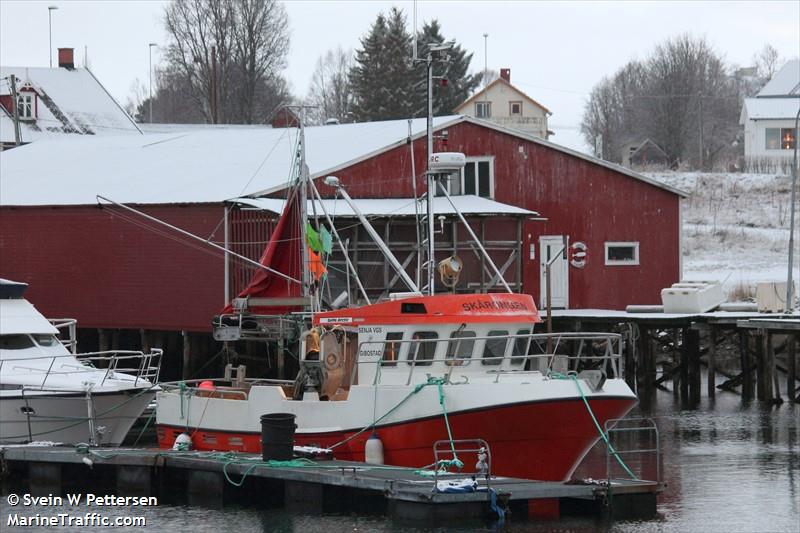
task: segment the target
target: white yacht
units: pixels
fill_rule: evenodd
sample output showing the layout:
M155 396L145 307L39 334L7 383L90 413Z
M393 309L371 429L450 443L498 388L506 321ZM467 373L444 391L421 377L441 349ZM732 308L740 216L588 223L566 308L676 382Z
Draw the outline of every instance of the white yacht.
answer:
M162 351L155 348L150 352L118 351L76 354L74 337L64 343L57 337L59 330L23 297L27 284L0 279L0 443L24 443L38 441L50 441L68 444L119 445L135 422L155 396ZM59 325L68 325L73 332L75 320L61 320Z

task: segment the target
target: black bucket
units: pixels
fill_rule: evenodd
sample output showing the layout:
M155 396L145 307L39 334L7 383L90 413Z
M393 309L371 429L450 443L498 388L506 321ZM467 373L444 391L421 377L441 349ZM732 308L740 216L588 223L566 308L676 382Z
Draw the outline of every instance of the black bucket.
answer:
M262 454L263 461L275 460L286 461L293 459L294 434L296 428L295 419L295 415L290 413L273 413L260 416L262 430L261 434Z

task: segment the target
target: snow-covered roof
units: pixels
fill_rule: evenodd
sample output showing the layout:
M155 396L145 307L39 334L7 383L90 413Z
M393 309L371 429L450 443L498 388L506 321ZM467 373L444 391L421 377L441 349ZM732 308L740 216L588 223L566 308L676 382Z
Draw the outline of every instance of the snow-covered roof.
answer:
M744 124L746 120L787 119L794 119L800 107L800 94L796 97L776 98L749 98L745 99L740 123Z
M17 79L17 90L32 89L37 93L37 116L35 121L20 121L22 142L26 143L47 138L69 135L116 135L132 133L140 134L138 127L89 70L84 68L7 67L0 67L0 94L11 95L10 84L6 78L13 74ZM5 109L0 109L0 141L7 143L15 141L13 121Z
M770 97L792 95L800 96L800 59L794 59L787 62L759 92L757 97Z
M79 139L68 135L60 139L47 139L0 153L0 205L11 206L95 204L97 194L119 202L143 204L170 203L214 203L244 196L264 196L284 189L288 183L293 163L298 132L296 128L264 128L196 128L160 134L86 137ZM325 176L407 143L409 123L406 119L389 121L306 127L306 159L312 179ZM530 134L471 117L451 116L434 118L434 129L442 130L464 121L533 142L613 170L685 197L683 192L625 168L541 139ZM414 140L425 135L426 119L413 119L411 123L411 134Z
M451 196L456 209L464 215L498 215L530 217L538 216L537 212L498 202L490 199L473 195ZM383 199L354 199L354 203L364 216L401 217L408 217L417 215L414 198L385 198ZM314 212L312 207L316 207L316 212L322 216L325 211L332 217L354 218L355 214L349 205L343 199L323 199L324 212L316 202L308 201L308 213ZM278 214L282 213L285 201L281 199L269 198L236 198L233 202L253 207ZM434 214L439 215L456 215L454 208L444 197L436 197L433 202ZM418 206L419 213L425 213L425 203L420 202Z

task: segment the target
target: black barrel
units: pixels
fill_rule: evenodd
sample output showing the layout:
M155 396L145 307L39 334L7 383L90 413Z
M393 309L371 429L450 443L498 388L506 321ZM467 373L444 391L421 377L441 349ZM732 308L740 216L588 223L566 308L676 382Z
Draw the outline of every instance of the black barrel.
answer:
M261 434L262 454L263 461L275 460L286 461L293 458L294 435L296 427L295 420L295 415L290 413L273 413L260 416L262 432Z

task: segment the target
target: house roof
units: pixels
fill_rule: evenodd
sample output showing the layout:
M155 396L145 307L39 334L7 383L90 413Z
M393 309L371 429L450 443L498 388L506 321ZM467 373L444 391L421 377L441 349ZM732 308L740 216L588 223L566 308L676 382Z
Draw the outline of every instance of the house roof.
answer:
M776 120L795 119L800 108L800 94L796 97L780 98L749 98L745 99L740 120L740 124L744 124L747 120L766 120L771 119Z
M490 199L472 195L461 195L451 197L455 205L463 215L502 215L516 217L534 217L539 216L537 212L498 202ZM414 198L386 198L382 199L354 199L355 203L364 216L401 217L411 217L424 212L425 208L424 204L421 200L416 211ZM281 199L271 198L236 198L232 202L279 214L283 212L285 201ZM353 218L357 216L345 200L323 199L322 203L327 213L338 218ZM435 197L433 208L435 215L456 215L454 208L444 197ZM322 213L318 201L308 201L308 213L313 212L311 207L315 205L318 213Z
M794 59L787 62L758 93L757 97L766 97L785 96L789 95L800 96L800 59Z
M22 143L66 135L116 135L132 133L142 134L136 124L87 68L68 69L62 68L27 67L0 67L0 94L11 95L10 84L7 78L13 74L17 79L17 90L32 88L37 94L37 117L35 121L20 121ZM0 112L0 141L7 143L15 141L13 119L3 108Z
M461 104L456 107L455 111L458 111L473 102L496 85L502 83L516 92L522 97L528 100L528 101L541 108L548 114L553 114L550 110L532 98L512 84L504 79L500 77L492 82L483 89L475 93Z
M0 206L64 205L90 205L96 203L96 195L101 195L118 202L141 204L187 203L214 203L244 196L263 196L284 189L288 183L296 150L297 128L199 128L160 134L113 136L95 136L79 139L72 136L44 140L0 153ZM306 127L306 155L311 179L323 177L407 143L409 127L407 119L390 121ZM440 130L465 122L527 140L607 168L682 196L686 193L618 165L600 160L514 129L466 116L451 116L434 118L434 129ZM410 122L413 139L424 137L426 128L426 119L415 119Z

